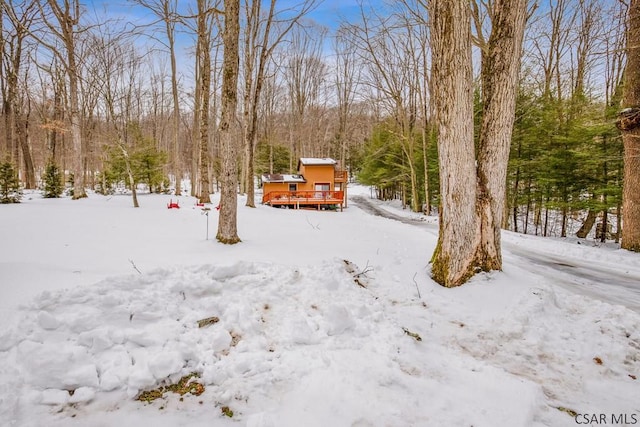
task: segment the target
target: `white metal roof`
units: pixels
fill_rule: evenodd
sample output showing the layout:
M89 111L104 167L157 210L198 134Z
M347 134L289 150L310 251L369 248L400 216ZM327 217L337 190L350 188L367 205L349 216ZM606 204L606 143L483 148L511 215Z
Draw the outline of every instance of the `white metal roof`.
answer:
M302 175L292 174L262 174L262 182L279 183L302 183L307 182Z
M306 166L307 165L336 165L337 161L331 158L300 158L300 163Z

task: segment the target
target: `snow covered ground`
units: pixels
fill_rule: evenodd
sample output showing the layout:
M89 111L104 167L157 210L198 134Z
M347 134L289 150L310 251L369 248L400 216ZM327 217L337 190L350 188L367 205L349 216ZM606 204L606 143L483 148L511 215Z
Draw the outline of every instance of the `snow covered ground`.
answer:
M90 196L87 200L43 199L35 193L26 195L22 204L0 206L0 425L5 426L226 426L268 427L331 426L573 426L604 417L608 425L640 424L640 313L611 298L626 301L637 291L628 285L640 276L640 256L620 250L505 233L505 271L479 275L460 288L446 290L430 280L428 261L438 236L431 218L422 227L373 215L352 203L343 213L284 209L239 207L239 244L227 247L214 241L218 215L214 208L207 217L191 197L179 197L180 209L166 209L170 196L141 195L141 208L133 209L129 196ZM600 284L602 293L587 293L569 273L529 261L526 254L546 255L578 270L590 263L613 278ZM135 399L144 391L157 390L194 373L202 394L165 392L161 398L145 402ZM388 203L381 207L405 218L420 219ZM214 317L219 321L201 328L197 321ZM369 189L354 187L350 194L368 196Z

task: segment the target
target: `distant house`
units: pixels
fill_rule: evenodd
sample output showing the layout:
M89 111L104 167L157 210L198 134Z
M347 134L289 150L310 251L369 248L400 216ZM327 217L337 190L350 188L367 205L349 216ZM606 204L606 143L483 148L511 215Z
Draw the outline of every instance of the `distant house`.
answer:
M308 206L320 208L325 207L338 206L342 209L346 196L347 172L339 169L337 161L330 158L300 158L298 165L298 174L263 174L261 178L263 185L263 194L262 203L272 206L298 208Z

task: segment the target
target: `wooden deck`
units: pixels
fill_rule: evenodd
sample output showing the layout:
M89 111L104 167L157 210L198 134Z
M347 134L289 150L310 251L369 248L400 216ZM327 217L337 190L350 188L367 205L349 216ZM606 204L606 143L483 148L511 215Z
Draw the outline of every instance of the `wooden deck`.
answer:
M340 206L340 210L342 211L344 200L344 191L315 191L271 191L263 196L262 203L272 206L286 206L297 209L304 207L313 206L320 210L322 206L326 206L333 205Z

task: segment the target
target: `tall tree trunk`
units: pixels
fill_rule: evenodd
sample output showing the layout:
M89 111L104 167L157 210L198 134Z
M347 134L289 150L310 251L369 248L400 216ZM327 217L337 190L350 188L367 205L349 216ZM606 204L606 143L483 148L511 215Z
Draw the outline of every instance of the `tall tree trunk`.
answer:
M500 234L505 210L507 166L514 119L516 92L526 13L526 0L497 0L492 7L492 33L482 53L483 113L477 160L475 155L474 136L470 17L469 2L462 0L451 1L433 0L429 3L431 8L434 100L437 114L442 208L440 219L440 235L433 257L432 273L434 280L447 287L460 285L477 272L502 269Z
M82 143L82 119L80 109L79 80L80 74L76 57L76 38L79 33L76 28L79 24L80 12L80 5L79 0L70 0L63 2L63 7L55 0L48 0L49 5L55 16L60 28L58 33L66 51L65 65L69 86L69 112L71 140L73 149L72 160L72 169L74 176L74 187L73 200L87 197L85 190L84 161L85 148Z
M431 22L433 99L437 116L438 134L441 205L438 242L432 258L432 275L434 280L447 287L460 285L475 273L477 248L480 244L480 223L476 211L476 173L474 149L473 106L471 46L470 15L468 0L433 0L429 2Z
M237 195L238 177L237 156L238 152L237 135L237 90L239 66L239 0L225 0L223 44L224 44L222 91L221 96L221 119L219 129L222 161L221 168L221 194L218 230L216 238L222 243L229 244L240 242L237 231Z
M210 49L211 29L207 22L209 21L206 0L198 0L198 30L199 75L200 79L198 83L200 86L200 110L196 113L200 116L199 125L199 165L200 187L198 198L200 203L210 203L209 156L209 107L211 79L211 58Z
M24 175L23 180L26 189L36 189L36 179L33 158L30 145L29 122L30 113L27 112L26 116L18 120L18 138L17 138L21 148L24 167Z
M478 207L481 219L481 237L480 268L485 271L502 269L501 246L500 242L506 196L506 176L514 118L520 61L526 16L527 0L498 0L493 4L492 29L486 52L482 56L482 78L483 112L478 151Z
M74 58L72 60L73 53L69 54L72 64L69 68L70 109L71 135L73 150L72 164L74 175L74 188L73 199L78 199L88 197L85 191L84 162L84 151L82 142L81 119L79 104L78 83L78 76Z
M622 234L621 247L630 251L640 252L640 117L640 0L630 0L628 14L627 41L627 61L623 97L623 107L632 108L632 117L621 117L620 123L624 148L624 168L622 218Z
M173 143L172 147L173 167L173 171L175 175L175 195L178 196L182 193L181 183L182 179L181 167L179 131L180 127L180 109L178 89L178 82L176 58L175 47L175 25L172 14L177 7L177 0L170 5L168 0L163 3L165 26L170 52L171 74L172 95L173 103Z

